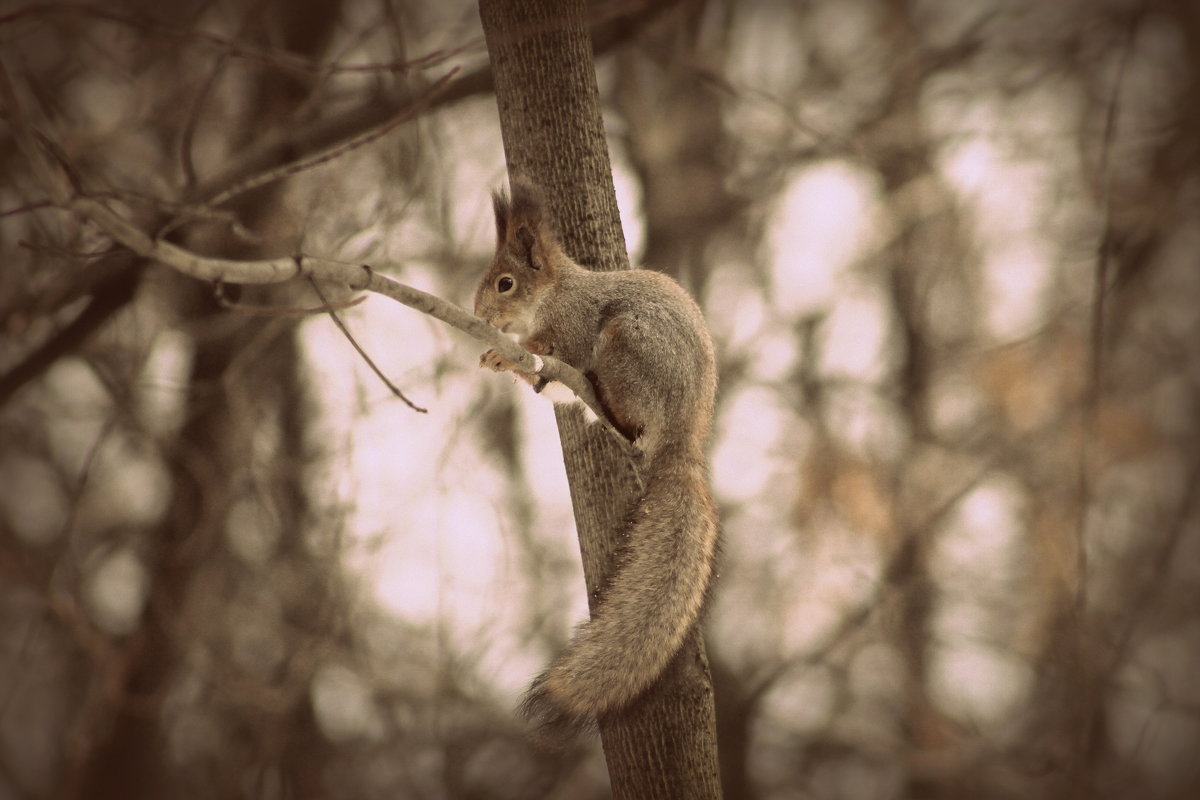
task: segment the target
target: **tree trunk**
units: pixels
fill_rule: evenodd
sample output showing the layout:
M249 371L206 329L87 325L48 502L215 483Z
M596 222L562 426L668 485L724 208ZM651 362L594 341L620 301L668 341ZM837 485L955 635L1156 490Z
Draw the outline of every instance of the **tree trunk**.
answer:
M579 263L601 270L629 268L615 197L583 0L481 0L480 12L494 75L501 128L509 174L525 174L542 188L568 253ZM615 799L720 798L711 679L701 635L695 631L661 679L631 708L598 721ZM557 415L590 600L594 601L608 577L629 509L637 498L636 481L614 443L603 431L587 429L579 412L565 409Z

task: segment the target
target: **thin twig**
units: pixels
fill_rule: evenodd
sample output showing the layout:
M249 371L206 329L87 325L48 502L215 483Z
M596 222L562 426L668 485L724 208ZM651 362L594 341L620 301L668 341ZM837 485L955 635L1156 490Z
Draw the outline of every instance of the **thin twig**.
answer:
M1105 119L1100 160L1103 233L1098 244L1090 325L1090 359L1081 412L1082 416L1077 456L1078 485L1075 564L1077 583L1073 611L1076 623L1073 658L1086 664L1088 643L1087 613L1089 601L1088 561L1086 540L1089 517L1087 510L1092 490L1092 435L1098 413L1102 391L1110 258L1113 238L1112 219L1112 182L1111 151L1116 132L1121 90L1126 69L1145 10L1144 3L1128 27L1126 40L1120 54ZM1082 716L1070 751L1069 780L1073 780L1090 767L1099 699L1093 696L1097 689L1096 672L1085 682L1082 692Z
M388 378L357 341L326 298L317 281L310 277L308 281L314 291L318 295L328 314L339 330L345 337L368 366L391 392L412 409L420 413L427 413L427 409L416 405L406 397L402 391Z
M0 218L32 212L40 209L54 207L54 202L47 200L42 201L36 201L22 206L0 211Z
M1109 263L1113 240L1112 213L1112 173L1110 159L1112 146L1116 131L1121 87L1129 58L1142 17L1140 12L1128 29L1126 41L1121 51L1112 88L1112 94L1106 112L1099 166L1101 175L1101 198L1103 213L1103 232L1097 250L1090 324L1090 343L1089 368L1083 401L1083 431L1080 438L1078 455L1079 501L1076 552L1079 587L1076 611L1081 615L1086 610L1087 565L1085 540L1087 517L1085 510L1091 490L1090 459L1092 438L1089 434L1097 413L1102 389L1105 341L1105 323L1109 285Z
M368 144L380 138L398 126L414 118L433 102L445 89L448 84L460 71L460 67L454 67L430 86L416 101L383 123L356 137L320 150L301 160L259 173L224 190L208 200L207 205L216 206L226 202L233 197L262 186L294 175L336 159L348 152Z
M176 28L148 18L96 6L71 3L40 3L26 6L0 16L0 26L10 25L26 19L58 15L78 15L135 28L148 34L202 44L217 49L224 55L253 61L280 69L301 74L321 76L350 73L374 74L382 72L406 73L435 66L469 50L482 48L482 36L457 47L436 51L410 60L343 65L335 63L323 64L283 51L256 47L202 31Z

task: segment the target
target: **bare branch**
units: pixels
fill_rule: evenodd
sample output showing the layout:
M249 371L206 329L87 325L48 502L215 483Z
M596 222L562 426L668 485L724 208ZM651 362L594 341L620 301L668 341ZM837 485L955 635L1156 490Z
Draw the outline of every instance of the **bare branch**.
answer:
M288 177L328 162L348 152L377 140L399 125L414 118L424 111L443 92L447 85L459 72L461 68L455 67L435 82L414 102L386 121L347 141L337 142L302 159L259 173L228 188L207 201L209 206L217 206L242 193Z
M316 306L299 307L289 306L266 306L242 303L232 300L225 295L223 291L218 291L217 300L223 308L235 311L248 316L281 317L286 316L308 316L344 310L359 305L366 300L366 295L360 295L350 300L339 302L329 302L325 300L324 296L314 283L314 287L321 299L321 304ZM219 284L218 289L225 285Z
M212 34L191 29L179 29L142 16L95 6L72 3L42 3L29 5L0 16L0 26L9 25L24 20L59 15L83 16L137 29L147 34L201 44L218 50L221 54L244 59L298 74L323 76L348 73L376 74L381 72L404 73L435 66L465 52L482 47L482 37L477 37L458 47L435 51L411 60L356 64L320 63L285 51L260 48Z
M295 126L272 130L228 157L218 173L198 183L189 194L191 199L212 203L211 198L234 184L251 178L259 172L277 169L280 164L309 159L315 154L349 144L368 131L386 125L390 119L407 113L413 102L413 91L406 86L395 87L381 96L372 95L357 105L333 115L323 116ZM634 0L628 3L615 3L605 11L593 17L592 39L594 53L597 57L615 50L651 22L680 5L680 0L650 3ZM483 65L456 78L428 102L423 102L416 115L428 113L468 98L493 92L493 78L490 65ZM407 62L410 66L425 68L444 60L442 50L429 56ZM470 51L479 44L476 39L445 52L446 58Z
M53 141L33 128L4 64L0 59L0 100L4 101L13 138L56 205L90 221L116 241L140 256L163 264L191 277L216 284L225 282L260 285L282 283L301 278L343 285L355 290L376 292L433 317L487 344L524 371L562 383L593 411L602 424L622 443L629 444L608 419L586 376L555 357L537 358L493 326L452 303L382 275L369 266L303 255L254 261L245 261L203 256L147 234L95 196L79 193Z

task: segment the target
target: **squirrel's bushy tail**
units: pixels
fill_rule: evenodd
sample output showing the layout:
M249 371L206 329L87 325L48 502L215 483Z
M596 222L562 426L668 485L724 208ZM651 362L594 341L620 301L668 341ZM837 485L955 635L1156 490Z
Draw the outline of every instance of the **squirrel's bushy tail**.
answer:
M621 708L650 686L670 662L702 614L713 577L718 535L715 507L709 491L703 454L669 444L647 464L644 494L635 507L629 523L628 544L591 620L582 624L561 656L531 685L522 705L522 714L536 726L541 739L551 742L586 727L603 714Z

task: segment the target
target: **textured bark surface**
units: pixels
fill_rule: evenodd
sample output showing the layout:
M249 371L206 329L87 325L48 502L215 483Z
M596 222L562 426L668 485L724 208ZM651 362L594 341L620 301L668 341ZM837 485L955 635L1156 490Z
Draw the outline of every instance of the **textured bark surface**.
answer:
M510 175L523 173L541 186L568 253L581 264L603 270L628 268L628 258L620 223L600 108L585 6L582 0L481 0L480 11L493 70L504 147ZM600 720L600 730L615 798L720 798L711 679L701 636L695 632L659 682L627 711ZM627 513L639 493L631 466L605 432L585 428L580 413L570 409L557 414L590 602L607 580L614 553L621 543Z

